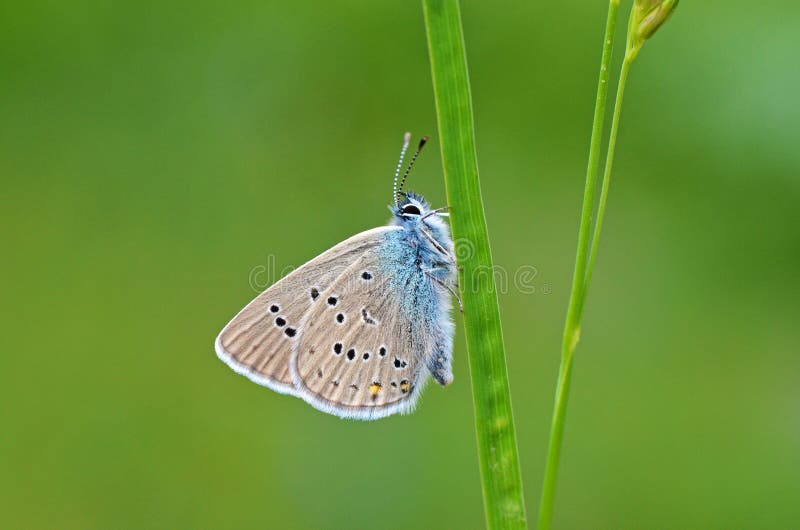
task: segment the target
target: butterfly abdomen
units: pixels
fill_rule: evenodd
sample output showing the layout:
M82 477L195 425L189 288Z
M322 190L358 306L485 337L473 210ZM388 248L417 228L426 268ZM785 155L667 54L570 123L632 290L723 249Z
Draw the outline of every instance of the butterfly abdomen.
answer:
M406 229L386 234L386 243L377 248L384 264L386 277L391 278L391 289L400 293L401 308L408 321L415 323L415 328L411 330L412 354L426 366L437 381L444 386L453 380L451 368L453 325L450 316L450 294L443 285L452 279L455 268L419 231Z

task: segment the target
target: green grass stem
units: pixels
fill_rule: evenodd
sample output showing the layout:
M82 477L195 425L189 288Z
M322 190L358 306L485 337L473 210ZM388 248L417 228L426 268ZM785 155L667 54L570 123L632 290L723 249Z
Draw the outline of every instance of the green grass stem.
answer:
M679 0L634 0L629 19L625 53L620 72L616 94L597 215L590 241L589 236L594 203L594 191L597 175L608 85L608 72L613 49L614 32L620 0L610 0L604 40L595 111L578 241L578 246L571 293L562 341L561 362L558 378L548 453L539 516L539 530L548 530L551 526L558 468L571 379L573 355L580 337L581 319L596 260L609 191L623 98L630 67L644 43L669 19Z
M608 10L590 144L589 158L581 214L575 265L569 302L562 339L561 358L554 403L550 437L541 497L538 525L539 530L548 530L551 526L558 470L571 378L573 353L580 337L580 316L582 311L588 253L590 246L590 233L596 183L599 163L608 88L609 70L613 50L614 34L619 6L619 0L610 0Z
M526 528L526 522L519 462L496 287L492 270L492 260L478 174L470 88L458 0L422 0L425 18L442 157L448 202L451 207L451 224L460 270L459 276L464 313L463 317L467 343L474 404L478 452L487 527L491 529L513 529Z
M622 104L626 82L630 67L635 56L627 53L622 65L618 82L611 127L602 183L597 215L592 237L591 246L579 308L578 318L580 322L587 293L592 277L599 245L599 241L605 214L606 206L610 184Z

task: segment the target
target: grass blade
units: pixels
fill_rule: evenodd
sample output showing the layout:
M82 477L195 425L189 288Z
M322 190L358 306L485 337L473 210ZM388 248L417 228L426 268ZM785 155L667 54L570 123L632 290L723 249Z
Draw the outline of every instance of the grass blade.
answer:
M486 518L488 528L526 528L526 521L515 431L510 396L496 287L492 270L492 261L479 181L475 145L471 98L458 0L423 0L444 173L449 204L452 208L451 225L461 268L460 282L474 403L479 458Z
M583 288L588 287L584 283L586 276L587 257L590 246L590 232L594 201L594 194L598 170L608 87L609 70L612 56L619 0L610 0L606 23L590 145L590 151L582 206L575 265L569 303L562 340L561 358L554 402L554 408L538 518L538 530L550 530L554 506L555 493L571 378L573 355L580 336L580 317L583 305Z
M600 148L608 86L608 76L614 39L614 32L620 0L610 0L607 18L590 149L573 281L562 344L562 353L555 398L550 440L543 484L538 526L539 530L549 530L552 520L556 485L571 376L573 355L580 337L581 319L596 260L609 190L624 92L630 67L644 43L669 19L679 0L634 0L629 19L625 55L619 77L609 138L597 215L590 245L589 231L593 212L594 191L600 160Z

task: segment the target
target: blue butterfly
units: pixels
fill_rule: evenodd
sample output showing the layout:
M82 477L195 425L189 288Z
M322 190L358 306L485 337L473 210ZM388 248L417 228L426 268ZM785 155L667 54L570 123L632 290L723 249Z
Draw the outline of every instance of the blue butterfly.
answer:
M450 230L444 219L447 208L432 209L421 195L403 191L405 181L428 137L423 137L398 186L398 181L411 136L406 133L394 180L390 223L347 239L290 273L260 294L228 323L216 339L216 354L235 371L278 392L302 398L317 409L344 418L367 420L412 412L430 375L443 386L453 382L451 365L454 327L451 318L451 294L458 299L455 289L457 267Z

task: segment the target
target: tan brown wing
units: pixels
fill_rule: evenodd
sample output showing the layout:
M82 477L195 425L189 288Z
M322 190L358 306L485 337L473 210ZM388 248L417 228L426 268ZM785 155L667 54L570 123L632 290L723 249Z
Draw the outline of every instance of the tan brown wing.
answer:
M297 340L301 317L311 307L324 304L325 294L330 284L367 251L384 240L382 235L399 227L386 226L362 232L342 242L295 270L260 294L228 323L216 339L215 348L218 356L236 372L246 376L253 381L279 392L296 395L289 367L293 342Z
M321 301L309 309L300 323L301 330L290 365L299 395L316 408L341 417L359 419L374 419L397 413L406 413L412 410L427 378L424 362L428 347L426 343L414 344L412 338L426 335L419 330L412 330L412 323L401 311L401 293L389 288L391 279L381 272L381 257L378 252L368 251L337 278Z

